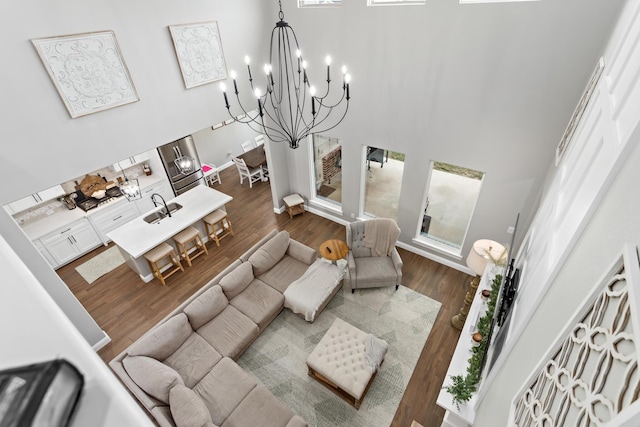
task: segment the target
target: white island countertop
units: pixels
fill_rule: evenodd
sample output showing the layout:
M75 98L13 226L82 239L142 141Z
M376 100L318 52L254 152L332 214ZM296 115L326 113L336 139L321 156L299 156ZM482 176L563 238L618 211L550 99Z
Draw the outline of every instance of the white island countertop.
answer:
M126 224L106 234L112 241L133 258L138 258L148 251L161 243L170 239L176 234L187 227L195 223L211 212L222 207L234 198L204 185L200 185L177 197L166 201L166 203L176 203L183 205L181 209L173 213L171 217L166 217L154 224L146 223L143 218L151 212L163 210L165 207L159 207L138 217Z

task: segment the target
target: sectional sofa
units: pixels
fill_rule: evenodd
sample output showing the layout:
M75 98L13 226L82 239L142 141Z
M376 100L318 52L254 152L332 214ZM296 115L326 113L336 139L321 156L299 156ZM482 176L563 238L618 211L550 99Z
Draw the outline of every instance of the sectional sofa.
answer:
M297 427L306 426L306 422L248 374L235 362L284 307L283 293L290 284L302 276L317 257L316 251L290 238L287 232L273 230L243 255L109 363L116 374L161 426L181 427L186 426L220 427L249 426Z

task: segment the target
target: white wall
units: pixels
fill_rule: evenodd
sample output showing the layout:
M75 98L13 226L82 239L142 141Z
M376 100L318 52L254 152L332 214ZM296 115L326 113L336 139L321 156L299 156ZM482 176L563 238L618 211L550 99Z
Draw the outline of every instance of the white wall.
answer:
M28 194L113 163L123 158L148 150L227 119L223 98L217 84L209 84L185 90L167 25L217 20L228 69L242 65L244 54L255 55L269 27L263 24L262 13L267 4L257 0L240 0L232 2L220 0L195 0L184 3L166 0L133 2L122 0L89 2L77 0L65 0L53 3L42 0L29 0L24 2L1 2L0 13L7 18L0 28L2 48L7 64L0 68L0 79L3 83L3 95L0 99L2 118L0 134L4 147L11 147L11 151L3 150L0 174L3 182L11 182L0 195L0 206ZM29 39L101 30L114 31L141 101L72 120Z
M0 321L2 325L2 353L0 357L0 370L13 368L60 358L65 359L74 365L82 374L85 382L79 403L76 409L71 426L122 427L141 427L154 425L94 351L71 325L68 319L41 286L3 238L0 236L0 267L3 273L3 283L0 289ZM21 325L21 328L11 328L6 325Z
M624 244L640 245L640 223L638 219L640 196L636 190L640 177L640 118L637 114L640 108L640 46L640 2L629 1L605 52L605 70L598 87L564 157L558 167L552 166L546 191L518 261L523 268L520 290L513 313L516 318L503 356L498 360L495 371L485 379L481 392L482 397L474 425L481 426L505 425L511 401L517 394L526 379L555 340L557 334L605 271L619 254Z
M201 163L214 164L219 167L232 161L228 155L230 152L233 156L237 156L243 153L241 143L259 135L246 125L239 123L232 123L213 130L209 127L192 133Z
M409 245L421 219L423 197L426 191L429 162L434 159L486 172L486 176L467 238L462 251L462 259L452 259L461 265L474 240L485 237L508 243L507 228L521 211L521 230L526 230L556 147L607 38L623 1L574 0L464 5L452 0L428 0L424 6L387 7L366 7L366 1L347 1L339 8L316 8L296 9L294 0L285 0L283 4L286 19L296 32L309 65L309 73L321 91L324 86L324 56L330 53L335 63L333 80L339 80L339 66L346 63L352 76L350 109L345 120L327 135L340 138L343 143L343 215L338 219L351 221L351 215L359 212L362 145L383 147L407 154L398 211L398 222L402 231L400 241ZM301 177L310 176L302 157L297 155L290 182L307 198L310 186Z

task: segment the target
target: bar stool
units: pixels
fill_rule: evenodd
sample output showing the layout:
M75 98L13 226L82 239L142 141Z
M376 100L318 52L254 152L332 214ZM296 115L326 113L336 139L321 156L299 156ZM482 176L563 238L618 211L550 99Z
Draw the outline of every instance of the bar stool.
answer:
M215 241L217 246L220 246L219 240L229 235L234 235L232 227L225 211L219 209L203 218L205 225L205 229L210 239L213 238ZM216 226L220 227L221 232L219 235Z
M190 226L174 236L173 239L176 244L181 259L186 260L189 266L192 266L192 260L204 253L208 254L207 249L201 237L199 230L192 226Z
M148 263L154 277L156 277L160 281L163 286L167 286L165 280L176 272L179 271L184 271L183 267L174 249L168 243L164 242L144 254L144 256ZM164 268L172 265L175 268Z

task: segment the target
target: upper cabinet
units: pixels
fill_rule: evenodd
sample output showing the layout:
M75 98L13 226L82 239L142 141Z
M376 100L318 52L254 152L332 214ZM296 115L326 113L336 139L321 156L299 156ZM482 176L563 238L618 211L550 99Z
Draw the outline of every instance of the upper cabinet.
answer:
M52 187L25 197L8 204L8 209L9 213L14 214L20 212L44 202L54 199L61 196L65 195L65 191L61 185L57 185Z
M114 164L113 166L116 171L119 171L134 166L134 165L148 161L150 159L149 154L146 152L134 156L128 157Z

